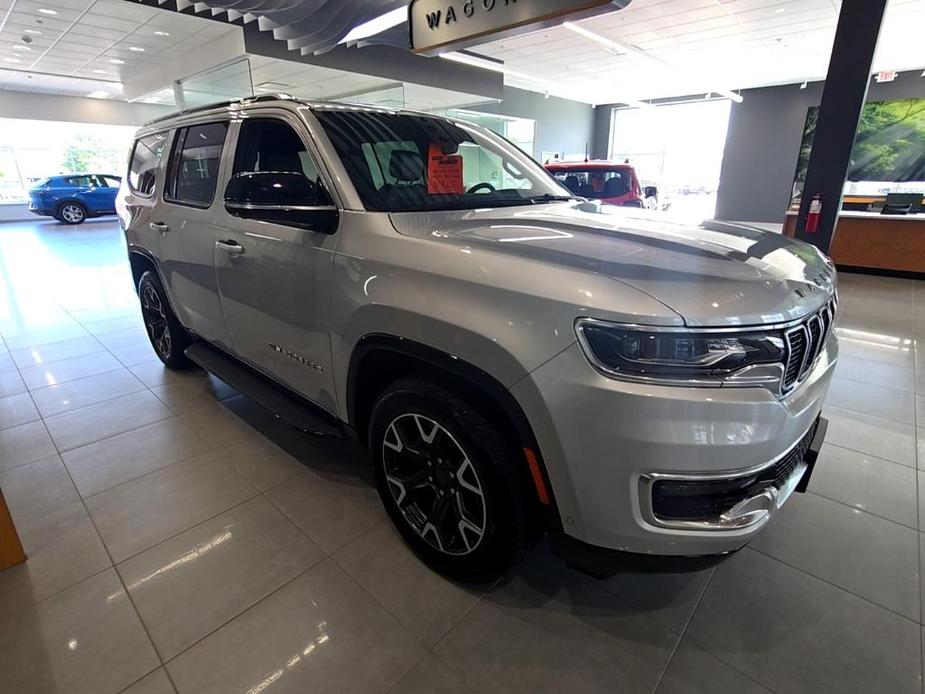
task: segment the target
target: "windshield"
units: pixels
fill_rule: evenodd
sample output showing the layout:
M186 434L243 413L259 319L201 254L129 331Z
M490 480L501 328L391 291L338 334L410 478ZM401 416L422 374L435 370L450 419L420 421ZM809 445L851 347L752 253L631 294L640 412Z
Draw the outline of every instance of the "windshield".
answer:
M581 196L596 199L604 199L622 196L630 192L632 188L632 180L631 169L624 167L616 167L609 169L597 167L586 169L570 168L566 170L553 170L554 176L560 181L572 192Z
M314 112L341 159L367 210L392 212L467 209L532 204L570 198L570 192L561 186L540 166L517 148L496 135L464 123L426 116L372 112L320 110Z

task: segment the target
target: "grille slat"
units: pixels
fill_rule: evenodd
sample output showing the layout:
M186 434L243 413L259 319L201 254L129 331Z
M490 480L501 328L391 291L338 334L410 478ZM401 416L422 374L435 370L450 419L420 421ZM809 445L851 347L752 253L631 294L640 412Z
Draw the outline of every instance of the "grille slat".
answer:
M822 350L830 332L834 326L837 308L837 294L833 294L832 299L822 309L798 326L789 330L785 334L788 352L783 385L784 392L789 391L799 383L811 370Z

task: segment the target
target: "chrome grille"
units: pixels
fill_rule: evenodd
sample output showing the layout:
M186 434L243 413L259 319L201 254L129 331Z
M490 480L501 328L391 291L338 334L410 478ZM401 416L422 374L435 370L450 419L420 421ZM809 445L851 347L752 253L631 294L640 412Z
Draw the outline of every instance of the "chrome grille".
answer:
M828 304L815 314L809 317L802 323L786 331L785 336L787 347L787 359L783 384L783 391L789 391L807 376L822 350L826 340L834 324L837 307L837 295L833 295Z

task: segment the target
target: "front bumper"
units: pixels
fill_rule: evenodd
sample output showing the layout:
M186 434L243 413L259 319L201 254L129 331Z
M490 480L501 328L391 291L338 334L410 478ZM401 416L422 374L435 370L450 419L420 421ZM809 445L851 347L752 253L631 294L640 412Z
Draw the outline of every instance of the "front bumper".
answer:
M656 480L736 480L775 464L798 447L817 422L838 353L834 335L829 337L810 373L799 387L782 398L763 388L692 388L629 383L602 376L589 365L578 345L571 346L511 389L533 426L556 501L564 534L573 540L600 548L636 554L688 557L725 554L741 548L772 519L805 478L813 458L802 454L781 482L758 489L724 518L720 512L711 524L660 517L652 505Z

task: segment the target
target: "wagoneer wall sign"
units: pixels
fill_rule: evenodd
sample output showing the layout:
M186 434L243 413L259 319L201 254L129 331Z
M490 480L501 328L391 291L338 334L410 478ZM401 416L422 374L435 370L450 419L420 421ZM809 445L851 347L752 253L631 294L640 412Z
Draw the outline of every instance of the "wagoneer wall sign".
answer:
M565 18L578 19L625 8L632 0L412 0L409 6L410 47L415 53L431 54L464 48L476 44L561 23Z

